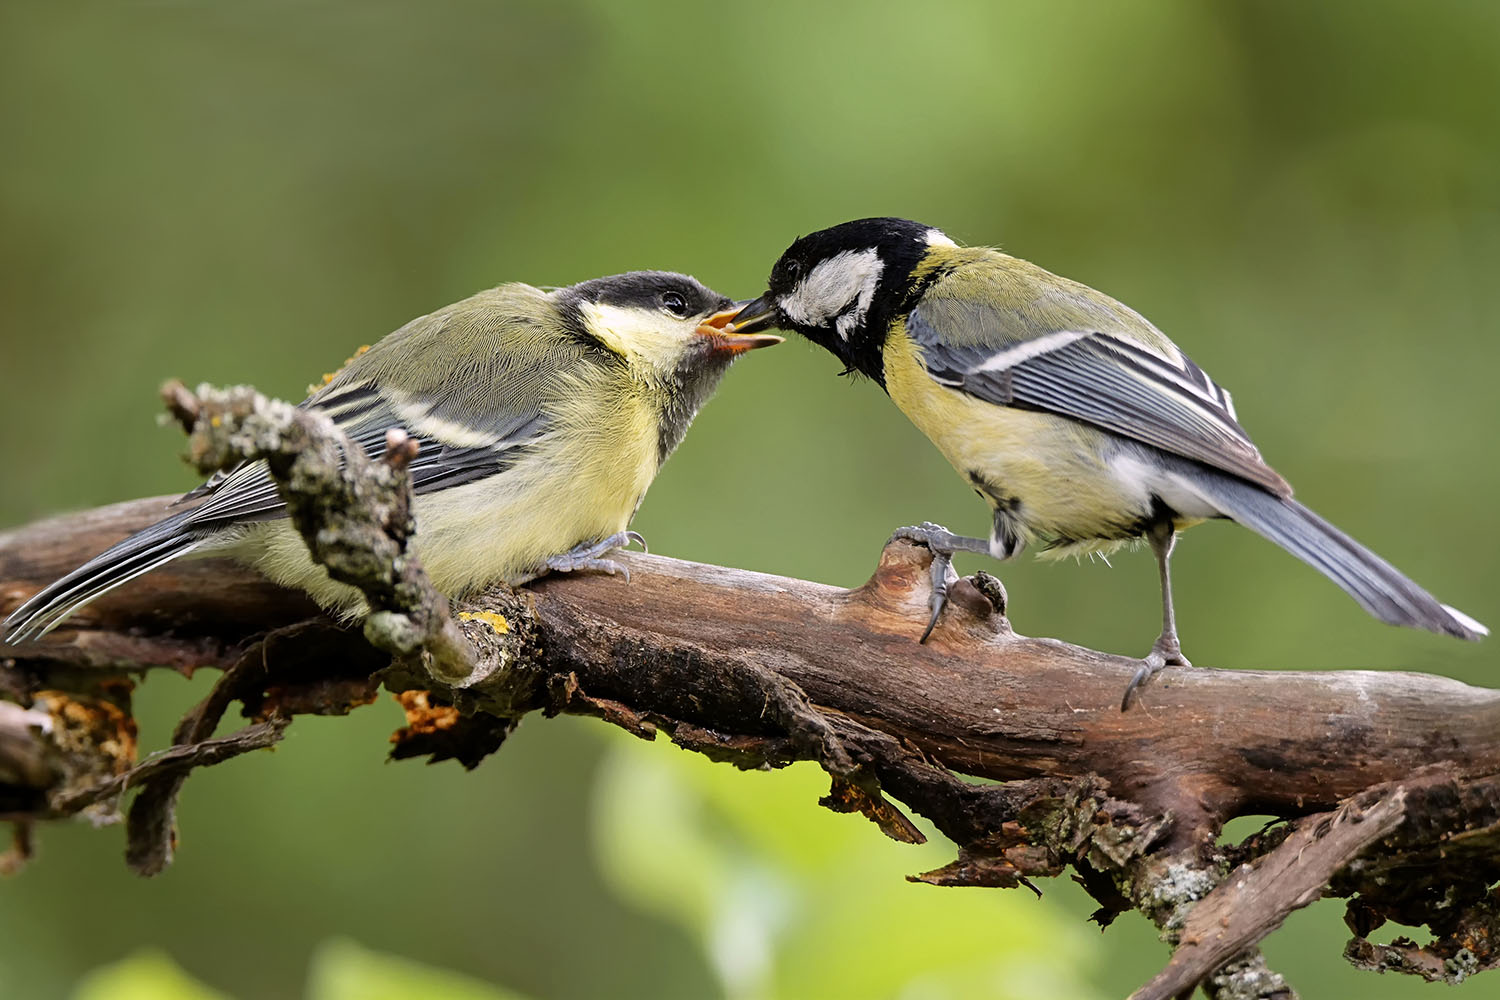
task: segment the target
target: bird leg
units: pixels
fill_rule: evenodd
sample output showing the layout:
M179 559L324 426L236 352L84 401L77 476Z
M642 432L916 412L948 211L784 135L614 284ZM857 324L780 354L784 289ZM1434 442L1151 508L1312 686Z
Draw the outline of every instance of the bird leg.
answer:
M1170 558L1175 546L1177 533L1170 520L1155 522L1148 531L1147 538L1158 561L1163 608L1163 624L1162 631L1126 689L1121 705L1121 711L1126 710L1134 693L1145 681L1168 665L1192 666L1183 655L1176 627L1170 576Z
M960 551L988 554L990 550L989 543L985 540L957 535L940 525L924 521L921 525L898 528L892 535L892 540L903 539L925 545L934 554L930 569L931 578L930 619L918 642L925 643L932 632L947 601L948 588L960 578L952 566L952 556Z
M568 551L549 558L545 564L547 570L553 572L572 572L580 570L593 570L615 575L623 575L627 583L630 578L629 570L619 563L603 557L605 553L628 546L632 541L640 544L643 550L647 548L644 538L636 531L622 531L598 541L581 543Z

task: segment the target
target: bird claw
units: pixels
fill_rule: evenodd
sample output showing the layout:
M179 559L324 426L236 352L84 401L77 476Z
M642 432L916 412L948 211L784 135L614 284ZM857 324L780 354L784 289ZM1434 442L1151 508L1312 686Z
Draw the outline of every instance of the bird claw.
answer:
M594 543L583 543L564 553L551 557L545 564L546 569L552 572L565 573L587 570L622 576L626 582L630 582L630 573L627 567L610 559L602 558L605 553L628 547L631 542L637 542L645 551L646 545L644 538L637 532L632 530L616 533Z
M899 527L893 533L889 541L906 540L927 546L936 555L950 556L955 552L961 550L962 546L957 544L963 539L937 523L923 521L920 525Z
M582 570L590 570L605 573L609 575L621 575L627 583L631 580L629 569L621 564L612 560L601 558L582 557L549 560L548 569L554 572L574 572Z
M1176 636L1163 635L1156 640L1150 653L1144 658L1125 690L1121 703L1121 712L1128 710L1132 699L1138 689L1167 666L1192 666L1182 653L1179 640Z
M925 643L933 631L946 604L949 587L960 579L952 565L952 556L958 551L987 552L987 545L984 541L955 534L939 524L925 521L918 525L902 527L893 532L890 541L907 540L926 546L934 556L929 570L931 579L930 618L918 642Z
M931 596L929 600L930 618L919 640L919 644L924 644L932 633L947 602L949 587L959 579L957 572L953 569L951 554L934 550L933 559L929 567Z

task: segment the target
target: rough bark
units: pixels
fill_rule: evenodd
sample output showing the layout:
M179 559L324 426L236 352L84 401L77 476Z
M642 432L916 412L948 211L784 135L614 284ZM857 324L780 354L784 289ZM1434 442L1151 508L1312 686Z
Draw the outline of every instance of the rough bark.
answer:
M639 554L618 554L632 578L583 575L547 578L517 592L502 587L447 609L402 549L407 531L400 441L372 471L352 461L329 429L276 409L306 434L276 434L230 456L207 446L272 404L204 392L173 400L208 465L274 452L306 464L293 494L326 498L295 512L306 535L324 529L384 555L350 577L387 616L375 635L324 620L303 596L275 588L234 564L205 560L173 564L108 595L45 640L0 653L0 813L24 824L81 813L107 818L127 788L142 787L130 809L131 864L150 874L171 860L172 805L188 769L273 742L294 714L343 712L374 699L379 684L398 695L409 716L393 753L475 763L498 748L523 714L591 714L647 738L662 730L681 746L746 768L815 759L832 775L826 807L863 813L897 840L923 838L902 807L923 814L959 848L954 863L915 878L941 885L1015 886L1070 871L1100 903L1100 922L1135 908L1153 920L1176 949L1170 966L1136 997L1174 997L1200 983L1214 997L1293 997L1253 949L1292 910L1326 894L1347 897L1355 964L1456 981L1500 962L1500 850L1500 693L1416 673L1170 670L1153 679L1128 713L1118 703L1137 661L1012 632L1004 615L1004 589L983 574L957 585L941 626L925 646L914 642L925 618L928 552L903 541L888 545L869 584L852 590ZM0 612L91 555L161 516L167 499L122 504L0 534ZM176 748L136 763L127 672L147 666L224 669L216 691L178 727ZM1241 814L1273 814L1288 820L1236 846L1215 845L1222 823ZM1371 945L1364 936L1387 920L1432 928L1432 944ZM236 700L252 723L235 735L209 741L215 724Z

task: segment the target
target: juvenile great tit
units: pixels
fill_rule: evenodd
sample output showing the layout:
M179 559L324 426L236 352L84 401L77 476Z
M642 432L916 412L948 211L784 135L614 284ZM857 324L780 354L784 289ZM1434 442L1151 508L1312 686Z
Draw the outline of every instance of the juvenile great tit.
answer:
M413 320L356 357L300 405L325 411L359 448L378 456L390 427L404 428L421 443L410 469L418 531L412 542L433 584L453 596L501 581L515 585L549 571L621 569L604 555L638 537L626 529L651 482L733 360L745 351L782 342L775 334L735 332L704 322L733 304L687 275L635 271L547 292L521 283L502 285ZM313 563L262 462L215 477L182 499L198 502L119 543L32 597L7 618L9 643L42 636L96 597L164 563L188 555L227 555L248 563L277 583L304 590L327 608L350 616L365 609L361 596Z
M1178 531L1211 518L1229 518L1255 531L1322 572L1379 620L1474 640L1487 633L1483 625L1438 601L1377 556L1292 499L1291 486L1266 464L1237 419L1230 396L1141 315L1098 291L987 247L961 247L936 228L903 219L879 218L850 222L800 238L774 264L766 293L731 317L731 326L742 334L772 327L794 330L833 353L847 368L875 380L994 511L989 541L963 537L929 523L896 534L928 545L935 554L932 614L923 641L939 618L955 551L985 552L1004 561L1034 542L1050 555L1109 551L1128 541L1145 538L1158 559L1163 607L1163 630L1126 693L1166 664L1187 665L1176 631L1168 564Z

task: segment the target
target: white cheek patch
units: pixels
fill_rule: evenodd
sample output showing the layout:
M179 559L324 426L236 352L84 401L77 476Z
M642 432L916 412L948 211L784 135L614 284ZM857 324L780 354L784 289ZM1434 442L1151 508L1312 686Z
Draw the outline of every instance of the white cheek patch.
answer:
M780 298L778 304L784 313L796 323L807 326L824 326L837 315L836 328L845 339L864 321L884 269L884 262L874 248L861 251L846 251L818 263L791 293Z
M623 357L635 359L661 371L670 371L675 367L697 324L697 319L678 319L657 311L598 303L585 302L579 307L587 328L604 346Z
M838 316L835 322L835 327L841 339L847 341L851 333L856 329L863 320L868 304L864 306Z

